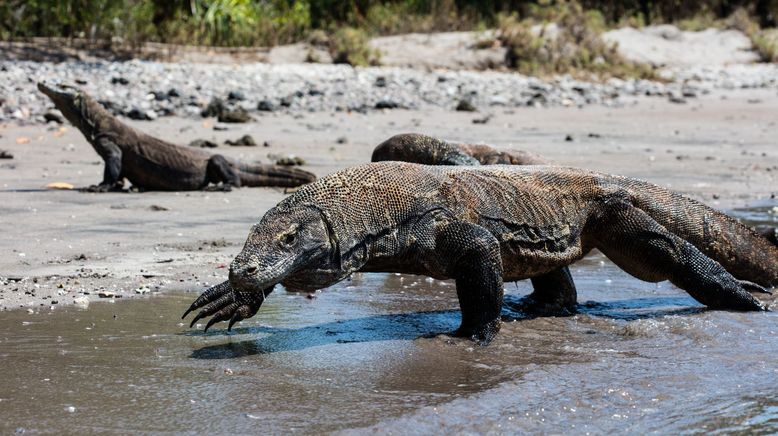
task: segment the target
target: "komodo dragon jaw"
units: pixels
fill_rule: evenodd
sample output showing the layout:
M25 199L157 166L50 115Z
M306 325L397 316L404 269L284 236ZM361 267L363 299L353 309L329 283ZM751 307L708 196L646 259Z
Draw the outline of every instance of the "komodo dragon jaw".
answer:
M312 282L317 289L339 281L338 268L326 269L333 252L333 246L327 223L315 208L297 207L286 210L273 209L266 214L259 223L252 227L244 247L230 265L229 280L211 288L193 303L183 316L197 309L203 308L192 321L190 327L203 317L214 315L206 325L205 331L216 322L229 320L228 331L235 322L254 316L276 284L294 279L298 274L305 281Z

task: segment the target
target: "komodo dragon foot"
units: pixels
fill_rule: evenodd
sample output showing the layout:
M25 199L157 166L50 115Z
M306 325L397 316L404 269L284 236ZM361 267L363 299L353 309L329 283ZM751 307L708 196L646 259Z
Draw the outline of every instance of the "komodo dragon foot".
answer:
M183 315L182 320L191 312L198 309L203 308L190 323L190 329L199 320L208 316L212 316L204 328L205 333L215 323L229 320L228 332L236 322L255 316L267 296L272 292L273 288L269 288L260 293L254 292L243 292L235 291L230 285L228 280L206 290L186 311Z

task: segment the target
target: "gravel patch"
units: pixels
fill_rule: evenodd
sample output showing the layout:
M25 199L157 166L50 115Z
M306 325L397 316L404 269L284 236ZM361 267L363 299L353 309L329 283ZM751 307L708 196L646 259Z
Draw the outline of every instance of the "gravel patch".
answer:
M665 71L672 80L668 83L612 79L602 83L587 82L564 76L546 80L508 72L435 70L429 71L392 67L355 68L345 65L294 64L272 65L257 63L233 65L170 63L143 61L117 62L73 62L61 63L18 61L2 61L0 65L0 122L14 120L21 122L45 123L53 105L35 87L36 81L45 79L78 84L114 113L137 119L150 119L170 115L198 118L214 99L223 100L230 110L244 110L250 114L277 111L291 112L348 111L366 112L375 110L445 108L454 111L460 101L466 100L486 113L493 107L620 105L626 104L629 97L650 95L668 98L692 98L715 89L761 88L778 86L778 68L771 64L762 64L683 68Z

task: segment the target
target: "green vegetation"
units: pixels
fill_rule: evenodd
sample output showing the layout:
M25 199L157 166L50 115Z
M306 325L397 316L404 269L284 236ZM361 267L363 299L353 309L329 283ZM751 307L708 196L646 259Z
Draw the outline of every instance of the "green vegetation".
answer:
M313 39L328 49L336 60L362 65L377 63L377 54L368 49L367 36L402 33L481 29L499 27L499 41L510 49L508 63L523 72L551 73L583 71L616 71L616 75L650 75L650 71L619 59L614 49L603 43L599 35L608 26L672 22L685 29L699 29L711 26L739 28L747 33L764 60L776 60L776 32L763 30L775 26L778 15L778 0L712 0L703 2L692 0L314 0L0 0L0 39L15 40L36 37L78 38L103 44L137 45L146 41L219 46L267 46ZM531 31L533 26L549 24L557 24L553 36L550 27L539 35ZM476 44L485 48L497 40L482 40Z

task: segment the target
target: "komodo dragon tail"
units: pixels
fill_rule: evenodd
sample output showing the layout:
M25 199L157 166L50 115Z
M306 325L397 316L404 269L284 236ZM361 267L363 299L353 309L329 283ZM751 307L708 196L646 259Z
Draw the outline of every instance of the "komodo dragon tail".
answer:
M671 232L691 243L706 255L718 262L736 278L753 282L766 287L778 287L778 247L766 237L731 217L694 200L652 184L644 182L631 181L629 189L634 204Z
M312 173L300 169L285 166L265 164L254 164L240 163L235 166L242 186L271 186L294 187L310 183L316 180L316 176Z

